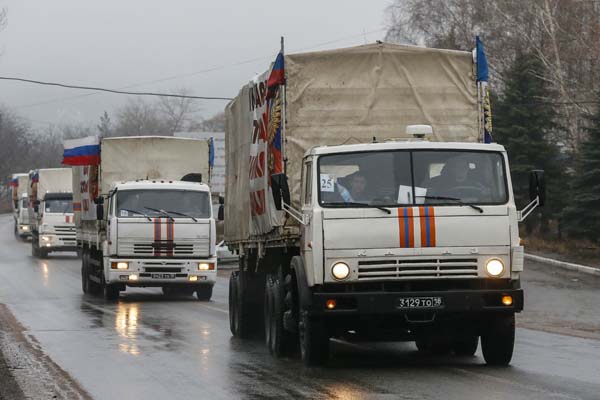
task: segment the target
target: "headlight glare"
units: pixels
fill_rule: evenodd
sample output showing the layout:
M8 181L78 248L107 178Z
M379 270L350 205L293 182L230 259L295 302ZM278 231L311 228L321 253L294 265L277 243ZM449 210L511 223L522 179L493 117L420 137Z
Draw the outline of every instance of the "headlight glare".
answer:
M502 261L498 259L492 259L487 261L485 268L487 273L491 276L496 277L501 275L504 271L504 265Z
M122 262L112 262L111 265L111 269L125 270L128 269L128 262L120 261Z
M203 271L215 270L214 269L214 265L213 263L201 262L199 263L198 264L198 270Z
M342 262L336 262L332 267L331 272L334 278L338 280L342 280L347 278L348 277L350 273L350 269L348 265L346 263Z

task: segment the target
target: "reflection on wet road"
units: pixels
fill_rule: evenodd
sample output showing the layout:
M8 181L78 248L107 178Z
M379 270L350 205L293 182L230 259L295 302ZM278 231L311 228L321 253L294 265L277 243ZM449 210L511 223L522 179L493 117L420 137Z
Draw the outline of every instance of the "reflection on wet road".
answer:
M211 302L205 303L189 298L165 298L158 289L129 289L116 304L105 303L102 299L81 294L80 261L70 254L51 255L46 261L30 257L30 243L16 242L11 231L10 218L2 216L0 220L0 303L5 303L51 358L75 378L97 399L182 399L279 398L396 399L475 398L498 399L598 398L600 391L600 341L519 329L516 352L512 368L492 368L485 366L480 353L474 358L443 357L434 358L418 354L412 343L354 344L334 342L334 360L325 368L306 369L295 359L273 359L260 341L239 341L231 337L228 325L226 272L220 276ZM529 283L529 297L535 292L534 283Z

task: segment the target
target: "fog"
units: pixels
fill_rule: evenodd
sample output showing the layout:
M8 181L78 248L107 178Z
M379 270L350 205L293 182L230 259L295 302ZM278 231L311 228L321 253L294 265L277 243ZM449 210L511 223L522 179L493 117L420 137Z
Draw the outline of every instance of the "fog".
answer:
M294 2L267 0L263 1L223 0L219 1L187 0L106 0L99 2L76 0L5 0L0 3L8 12L8 25L0 34L0 75L112 88L128 88L132 90L173 92L186 87L192 95L233 97L241 85L255 74L265 70L278 51L280 35L285 37L286 52L332 48L373 42L385 36L384 11L390 0L350 1L335 0L323 1L307 0ZM34 127L62 123L96 123L105 110L110 112L127 101L129 96L95 93L5 81L0 81L0 102L28 120ZM200 117L209 117L225 107L224 101L200 101Z

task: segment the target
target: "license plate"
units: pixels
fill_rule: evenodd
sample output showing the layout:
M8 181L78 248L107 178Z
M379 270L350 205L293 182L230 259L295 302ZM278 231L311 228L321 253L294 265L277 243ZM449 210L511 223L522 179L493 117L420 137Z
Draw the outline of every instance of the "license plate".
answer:
M443 302L441 297L408 297L406 298L401 298L397 299L397 308L436 308L442 306Z
M173 279L175 278L175 274L169 273L154 273L150 276L154 279Z

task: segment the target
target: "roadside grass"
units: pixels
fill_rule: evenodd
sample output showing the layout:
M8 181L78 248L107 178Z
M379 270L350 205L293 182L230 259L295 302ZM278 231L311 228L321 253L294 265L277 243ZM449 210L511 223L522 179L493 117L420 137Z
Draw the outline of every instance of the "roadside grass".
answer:
M592 266L600 266L600 244L586 240L566 239L552 239L544 238L535 233L522 237L522 243L525 247L526 251L531 253L558 259L569 262L574 262Z

